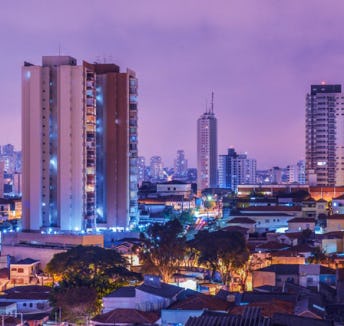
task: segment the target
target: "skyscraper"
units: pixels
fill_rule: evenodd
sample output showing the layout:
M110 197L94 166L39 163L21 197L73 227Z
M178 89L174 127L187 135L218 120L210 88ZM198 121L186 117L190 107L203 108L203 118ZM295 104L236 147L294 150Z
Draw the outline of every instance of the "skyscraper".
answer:
M44 56L40 67L26 62L22 70L22 130L23 164L23 228L34 230L54 227L63 230L79 230L97 225L109 227L127 227L130 219L135 217L137 210L136 188L137 184L137 82L134 72L130 71L121 74L118 66L113 64L90 64L85 62L78 66L76 59L68 56Z
M197 122L197 166L198 180L197 184L198 188L198 192L206 188L216 187L217 183L217 120L214 113L214 95L212 92L212 97L211 108L201 115Z
M344 95L341 89L341 85L328 85L324 84L318 85L311 85L311 89L306 98L306 173L307 182L311 185L328 186L340 186L344 185Z

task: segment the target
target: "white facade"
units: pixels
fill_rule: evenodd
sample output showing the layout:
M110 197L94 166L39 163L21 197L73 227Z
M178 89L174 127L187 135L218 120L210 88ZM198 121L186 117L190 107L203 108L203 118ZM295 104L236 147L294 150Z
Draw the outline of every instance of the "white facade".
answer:
M84 143L85 127L84 84L84 67L75 65L77 61L70 57L43 57L43 66L25 65L22 70L23 104L23 183L23 205L24 229L38 230L42 227L55 227L65 230L82 230L85 211L85 181L84 172L86 168L85 163L86 152Z
M198 192L206 188L217 187L217 120L213 111L213 104L211 111L205 113L198 119L197 124L197 168L198 180L197 179Z

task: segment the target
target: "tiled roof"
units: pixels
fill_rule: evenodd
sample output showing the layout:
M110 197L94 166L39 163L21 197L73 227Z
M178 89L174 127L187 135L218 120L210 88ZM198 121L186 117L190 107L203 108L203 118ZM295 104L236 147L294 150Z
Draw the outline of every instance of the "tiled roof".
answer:
M107 297L123 297L121 298L128 297L135 297L135 287L133 286L127 286L119 288L106 296Z
M327 215L327 219L330 220L344 220L344 214L336 214L328 216Z
M202 310L204 309L220 311L224 311L228 310L231 304L228 301L222 300L213 296L208 295L204 294L198 294L181 301L177 302L173 304L168 308L171 309L194 310Z
M51 287L47 286L32 285L29 285L25 286L17 286L10 289L3 291L8 294L17 293L51 293L49 292L53 289Z
M275 272L276 274L283 275L288 275L293 274L297 275L299 272L299 264L274 264L260 269L257 271Z
M241 302L244 303L266 302L270 302L273 300L292 302L295 303L297 300L297 295L293 294L286 293L280 292L265 292L267 293L259 292L243 292L241 296Z
M236 223L241 224L253 224L257 223L253 220L247 217L236 217L232 219L227 222L229 224L234 224L232 223L238 224Z
M231 232L236 232L234 231L240 232L246 234L249 229L244 227L238 226L228 226L226 227L221 229L222 231Z
M292 219L287 222L289 223L315 223L315 219L314 218L300 217L295 217L297 218L292 218Z
M111 324L115 325L115 323L121 324L125 324L146 325L153 324L159 319L159 315L155 312L147 312L141 311L134 309L115 309L104 314L98 315L91 320L95 322Z
M272 317L273 314L278 312L279 313L284 313L293 314L295 305L293 302L273 299L272 300L266 301L257 302L253 302L248 305L251 307L259 307L261 310L262 315L266 317ZM236 306L229 312L232 314L242 314L245 307L246 306Z
M269 250L281 250L290 248L290 246L286 244L281 244L283 243L272 241L268 241L270 242L263 243L256 246L256 249Z
M255 207L250 207L243 209L239 210L243 212L254 211L260 212L265 211L275 212L276 211L286 211L290 212L301 211L301 207L297 206L291 206L293 207L287 206L253 206Z
M317 326L333 326L333 322L329 320L317 319L304 317L296 316L292 314L275 313L273 316L272 321L273 325L294 326L310 326L308 325Z
M39 260L35 260L30 258L27 258L20 260L12 264L28 265L29 265L40 262Z
M140 290L147 293L161 297L170 298L172 298L179 293L185 290L183 288L165 283L160 283L160 287L154 287L144 284L140 285L135 289Z
M186 326L248 326L270 326L270 319L262 317L260 309L257 307L246 307L241 315L229 315L209 314L206 310L201 316L197 317L190 317L185 325Z

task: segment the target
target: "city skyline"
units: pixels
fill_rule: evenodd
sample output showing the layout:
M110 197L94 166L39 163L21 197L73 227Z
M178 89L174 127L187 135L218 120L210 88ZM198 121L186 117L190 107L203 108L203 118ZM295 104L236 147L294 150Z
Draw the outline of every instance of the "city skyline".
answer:
M172 166L176 151L184 148L190 167L196 167L196 119L204 112L210 91L215 91L215 104L218 123L218 152L223 153L231 146L257 159L259 169L292 164L305 157L304 99L310 84L319 84L323 79L330 84L343 83L342 67L344 47L341 41L341 31L344 25L340 15L344 6L343 2L335 1L329 6L320 1L291 1L287 2L253 1L243 4L238 1L218 1L212 4L202 1L160 3L156 1L147 1L130 6L124 2L103 1L100 5L90 1L59 1L52 11L51 4L40 1L25 3L14 1L3 3L0 15L0 37L5 50L1 55L1 79L2 118L0 124L0 139L3 144L10 143L21 150L20 133L20 69L25 59L38 65L42 53L70 55L93 62L116 62L122 67L134 68L140 78L139 97L140 101L139 124L140 143L139 155L147 158L159 154L168 165Z

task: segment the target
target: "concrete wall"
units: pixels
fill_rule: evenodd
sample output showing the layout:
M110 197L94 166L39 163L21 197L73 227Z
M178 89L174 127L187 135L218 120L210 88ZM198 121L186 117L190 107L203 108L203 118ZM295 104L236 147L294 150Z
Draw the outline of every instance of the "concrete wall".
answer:
M55 254L66 251L67 250L59 249L54 249L29 247L28 245L27 247L21 246L13 246L3 245L2 248L1 254L4 255L8 255L13 256L17 260L28 258L36 259L40 261L40 267L44 270L48 262L53 258L54 254Z
M43 234L36 232L13 232L9 233L2 234L2 245L15 245L21 242L31 243L36 244L47 244L72 245L95 245L103 247L104 245L104 238L102 234L87 234L83 235L71 234Z
M275 273L273 272L257 271L253 271L252 276L252 284L253 288L262 286L267 285L275 286L276 284L276 280Z

